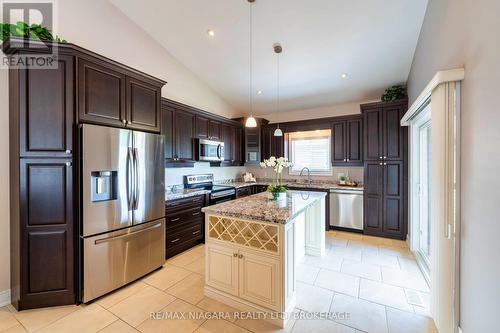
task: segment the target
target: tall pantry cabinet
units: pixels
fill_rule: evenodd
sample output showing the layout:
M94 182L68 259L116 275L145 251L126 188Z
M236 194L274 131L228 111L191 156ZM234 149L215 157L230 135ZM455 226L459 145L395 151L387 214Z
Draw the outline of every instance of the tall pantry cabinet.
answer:
M364 182L365 187L364 194L364 233L372 235L397 239L405 239L407 234L408 188L408 129L400 125L400 121L407 109L407 99L390 103L373 103L360 105L363 116L364 142L364 165L365 169Z

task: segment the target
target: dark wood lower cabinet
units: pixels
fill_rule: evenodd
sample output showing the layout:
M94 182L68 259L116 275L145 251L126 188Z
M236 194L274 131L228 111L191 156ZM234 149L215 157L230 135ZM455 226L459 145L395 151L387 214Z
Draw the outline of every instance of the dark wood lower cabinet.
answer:
M19 220L16 227L11 229L11 260L16 261L18 271L12 272L12 302L18 310L75 303L74 276L74 231L73 188L72 184L73 174L72 161L68 159L21 159L19 165L19 202L14 198L12 204L27 208L19 210Z
M205 195L197 196L174 200L167 201L166 206L166 258L170 258L200 243L204 242L204 214L200 211L205 204Z
M405 170L403 161L397 161L377 162L374 161L370 162L365 162L364 199L364 234L400 239L405 239L407 231L407 224L405 214Z

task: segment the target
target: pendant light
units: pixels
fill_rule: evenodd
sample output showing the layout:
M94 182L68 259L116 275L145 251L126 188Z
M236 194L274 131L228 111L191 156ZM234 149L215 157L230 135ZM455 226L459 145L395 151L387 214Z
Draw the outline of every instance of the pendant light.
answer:
M250 107L250 111L251 115L247 119L245 123L245 127L255 128L257 125L256 119L253 116L253 77L252 79L253 71L253 63L252 59L253 51L253 31L252 33L253 28L252 5L255 1L256 0L246 0L249 2L250 6L250 52L249 56L250 62L249 74L250 80L249 85Z
M273 46L274 52L276 53L277 57L277 99L276 112L279 112L279 106L280 96L279 92L280 84L280 75L279 70L280 72L279 65L279 56L282 51L282 47L279 43L275 43ZM283 131L279 128L279 124L277 124L277 128L274 132L274 136L279 137L283 136Z

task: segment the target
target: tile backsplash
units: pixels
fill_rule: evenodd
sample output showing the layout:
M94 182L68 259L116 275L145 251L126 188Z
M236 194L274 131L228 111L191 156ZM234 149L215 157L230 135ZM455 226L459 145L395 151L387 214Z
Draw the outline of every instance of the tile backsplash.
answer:
M364 167L332 167L332 175L326 176L311 175L311 179L321 181L334 182L338 181L340 174L347 176L352 180L362 183L364 175ZM246 167L246 171L251 172L258 178L273 178L274 173L272 169L263 169L257 166L250 167ZM290 175L286 169L283 173L283 179L298 179L308 177L306 176Z
M208 173L214 175L214 181L220 181L228 179L232 179L241 178L243 173L246 171L246 167L211 167L209 163L205 162L196 162L194 167L184 168L165 168L165 185L168 186L183 184L183 175L200 174Z

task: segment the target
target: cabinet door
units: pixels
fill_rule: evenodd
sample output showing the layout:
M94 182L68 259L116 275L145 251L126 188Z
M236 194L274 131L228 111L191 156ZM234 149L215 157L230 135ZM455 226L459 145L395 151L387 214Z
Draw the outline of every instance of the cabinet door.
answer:
M238 251L229 246L222 246L210 244L205 245L207 249L206 262L206 266L205 281L207 285L217 289L238 296Z
M372 233L377 234L383 231L382 220L382 207L381 203L383 191L382 187L383 167L382 162L369 161L371 162L365 162L364 191L364 231L369 234Z
M233 147L234 141L234 135L235 130L234 127L225 124L221 126L221 139L224 143L224 160L227 161L234 162L233 154L234 146Z
M249 251L239 250L239 297L259 305L272 309L278 309L280 298L280 278L281 274L280 267L280 261L276 259L260 254L256 254Z
M274 128L270 134L271 136L271 156L282 157L284 157L284 136L274 136L274 132Z
M73 172L70 159L20 159L20 240L20 269L21 283L19 308L24 309L39 307L71 304L75 303L74 282L74 268L73 225L74 221L72 176Z
M234 139L233 146L233 161L234 159L233 165L240 165L242 164L243 156L242 158L243 153L242 140L242 129L238 127L237 126L234 130L234 134L233 141Z
M200 139L208 139L209 135L209 121L207 118L196 116L196 137Z
M383 231L385 235L396 237L403 239L405 235L404 217L403 210L404 206L403 183L403 175L404 173L402 161L386 161L383 166L383 171L384 175L383 180Z
M174 133L173 129L174 115L174 110L166 106L162 106L162 110L161 111L162 115L162 119L161 132L164 137L164 144L165 160L172 160L174 156Z
M364 160L381 160L383 156L382 134L383 130L382 119L382 109L380 108L365 111L364 116Z
M126 122L125 97L125 75L116 68L110 65L105 66L83 59L78 59L78 82L79 120L81 121L114 126L123 126Z
M62 55L58 56L58 68L49 70L41 69L19 69L19 123L20 157L34 156L43 157L70 157L72 153L74 102L74 78L73 57Z
M272 157L272 153L271 144L272 146L271 139L271 134L272 130L271 128L266 126L262 128L261 139L262 159L262 160L267 159L269 159L271 155Z
M193 114L177 110L176 109L174 114L175 120L175 129L174 127L175 139L174 138L176 150L173 156L181 160L194 160L195 158L194 146L193 142L194 134L195 117Z
M362 137L362 119L356 120L350 120L346 122L346 156L347 162L351 165L357 164L361 164L363 160Z
M221 138L221 123L217 121L211 120L209 120L209 139L212 140L220 140Z
M331 158L332 160L332 164L344 164L346 161L346 124L345 120L340 122L336 122L332 123L332 154Z
M401 107L399 106L388 107L384 107L383 128L384 126L383 151L383 159L394 160L403 160L403 150L404 146L403 139L403 128L400 124L400 120L402 116Z
M126 83L127 85L127 95L128 99L127 108L127 128L156 132L160 132L161 104L161 87L149 83L138 79L137 78L127 77Z

